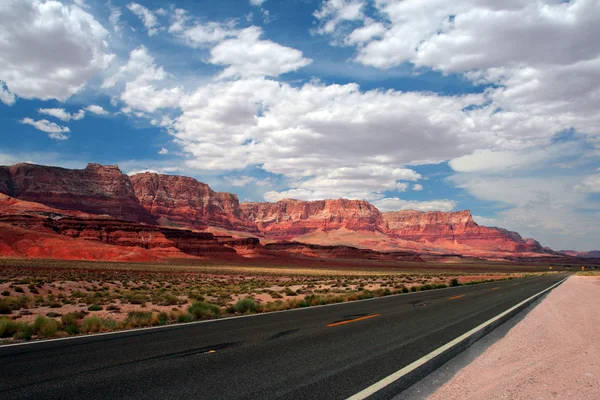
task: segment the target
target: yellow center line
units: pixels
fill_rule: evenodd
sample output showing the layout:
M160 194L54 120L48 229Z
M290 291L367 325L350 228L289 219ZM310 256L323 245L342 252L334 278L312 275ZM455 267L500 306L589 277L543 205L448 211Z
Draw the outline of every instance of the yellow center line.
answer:
M380 314L372 314L374 315L370 315L353 319L330 324L326 325L328 327L332 327L336 326L350 323L359 321L376 317L380 316Z
M463 295L453 296L455 297L450 297L449 300L452 300L460 298L465 297L464 293Z

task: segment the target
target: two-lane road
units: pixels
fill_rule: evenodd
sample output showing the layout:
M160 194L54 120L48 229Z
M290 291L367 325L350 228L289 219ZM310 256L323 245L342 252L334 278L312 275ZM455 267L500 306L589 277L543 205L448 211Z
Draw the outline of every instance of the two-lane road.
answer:
M276 313L143 330L35 343L17 346L0 347L0 397L7 399L32 398L84 398L91 399L114 398L157 399L175 398L214 399L343 399L355 394L522 301L564 279L567 275L553 275L392 296L369 300Z

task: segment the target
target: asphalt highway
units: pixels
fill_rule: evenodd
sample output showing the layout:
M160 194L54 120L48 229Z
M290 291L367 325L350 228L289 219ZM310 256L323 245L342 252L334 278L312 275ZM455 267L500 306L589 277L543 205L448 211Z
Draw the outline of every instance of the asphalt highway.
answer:
M376 299L192 324L175 325L164 328L0 347L0 399L55 399L78 398L94 399L117 398L142 399L344 399L362 390L520 302L562 280L566 275L553 275L391 296Z

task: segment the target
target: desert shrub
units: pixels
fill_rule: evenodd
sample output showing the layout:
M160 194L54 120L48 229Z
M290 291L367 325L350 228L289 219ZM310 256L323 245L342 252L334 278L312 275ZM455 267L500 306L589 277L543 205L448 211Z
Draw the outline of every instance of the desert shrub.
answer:
M21 287L18 286L13 289L18 293L24 293L24 289Z
M446 288L449 287L445 284L439 284L435 287L438 289Z
M10 303L6 301L2 300L0 300L0 314L4 314L4 315L12 313L13 309Z
M450 283L450 286L453 287L460 286L460 283L459 283L457 278L453 278Z
M165 325L168 323L169 319L169 315L165 312L162 312L157 315L157 320L159 325Z
M152 326L152 312L138 311L130 311L128 315L124 322L124 326L132 328Z
M3 290L1 294L4 296L9 296L10 294L11 293L7 290L4 291Z
M61 314L59 313L53 312L49 312L45 315L48 317L54 318L59 317L61 317Z
M288 296L293 296L297 295L297 293L288 287L286 287L285 290L285 294Z
M178 323L182 323L191 322L192 320L192 315L187 313L181 313L179 314L178 314L176 319Z
M404 286L403 288L402 286L402 293L408 293L409 291L409 289L408 288Z
M220 309L218 306L203 302L199 301L192 304L188 309L189 314L195 319L210 318L214 318L218 317L220 313Z
M17 327L16 326L16 331L13 336L13 338L17 339L28 340L32 337L34 332L33 327L31 324L20 322L22 323L16 323Z
M421 291L425 291L433 289L431 288L433 287L429 284L424 284L426 285L422 285L419 289Z
M39 315L35 320L33 324L33 333L41 337L46 338L55 336L58 329L58 324L56 320Z
M245 298L237 301L233 308L234 312L244 314L248 314L260 312L262 308L253 300L249 298Z
M111 331L116 328L116 321L109 319L105 319L95 316L91 316L83 320L81 324L80 331L84 333L91 333L96 332Z
M18 327L16 322L8 318L0 318L0 338L5 338L12 337L17 331L17 327Z
M412 292L416 292L418 290L416 286L411 286L410 291Z
M97 304L93 304L88 307L88 311L100 311L104 308L103 307Z

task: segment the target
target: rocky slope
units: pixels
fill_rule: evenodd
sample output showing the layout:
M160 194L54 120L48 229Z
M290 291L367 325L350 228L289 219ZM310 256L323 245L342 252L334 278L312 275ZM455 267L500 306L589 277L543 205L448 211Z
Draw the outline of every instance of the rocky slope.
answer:
M182 176L164 175L153 173L142 173L130 177L135 193L141 205L163 225L186 227L194 229L204 229L210 226L215 226L233 230L256 231L255 225L249 221L241 210L237 196L229 193L215 192L207 185L192 178Z
M18 164L8 167L0 166L0 193L22 200L39 203L55 208L65 210L75 210L93 214L106 214L119 219L154 224L155 220L139 203L129 179L117 166L104 166L96 164L90 164L83 170L69 169L28 164Z
M507 252L533 252L544 253L545 251L539 243L532 239L523 239L518 233L499 228L481 226L476 223L468 210L455 212L424 212L409 210L405 211L385 212L383 216L389 236L419 243L432 244L442 247L459 250L468 247L481 250Z
M255 223L259 231L269 238L278 239L289 239L310 233L318 230L326 232L343 228L354 231L379 231L384 222L382 215L376 207L366 201L341 199L333 200L309 201L302 201L290 199L286 199L273 203L242 203L241 208L249 220Z

